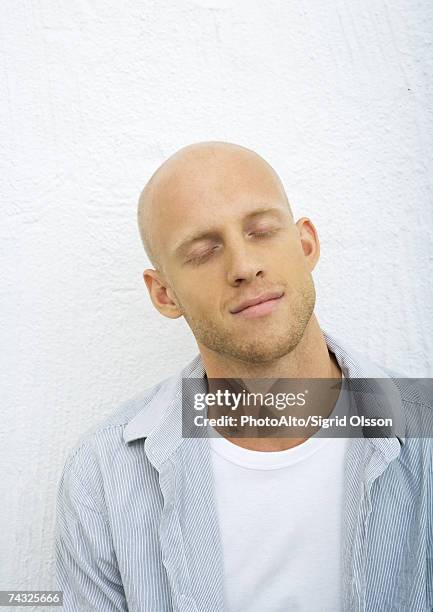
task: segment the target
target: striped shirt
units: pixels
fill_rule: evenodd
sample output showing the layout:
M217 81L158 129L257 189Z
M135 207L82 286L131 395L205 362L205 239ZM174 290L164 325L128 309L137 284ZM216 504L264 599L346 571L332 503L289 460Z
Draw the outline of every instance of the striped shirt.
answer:
M57 582L64 595L64 612L228 612L224 596L222 549L218 525L209 444L207 437L193 439L182 437L182 378L204 378L206 373L199 353L180 373L156 384L139 395L126 401L104 421L83 434L68 455L58 485L55 546ZM432 439L392 434L388 437L362 437L354 439L346 459L343 544L341 553L343 609L348 612L433 612L433 462ZM419 418L432 419L433 399L431 390L424 393L362 357L323 330L326 342L347 378L392 378L396 394L384 397L385 407L402 421L405 433Z

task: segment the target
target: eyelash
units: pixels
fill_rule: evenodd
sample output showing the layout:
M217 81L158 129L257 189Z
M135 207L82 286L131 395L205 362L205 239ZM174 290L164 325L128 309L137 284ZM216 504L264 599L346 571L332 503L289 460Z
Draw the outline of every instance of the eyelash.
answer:
M216 249L216 247L213 247L213 249L203 255L194 257L189 260L189 263L196 264L198 264L210 257L212 254Z
M254 232L250 235L253 235L259 238L267 237L268 236L274 233L277 230L268 230L270 231L262 232Z
M214 247L209 252L203 255L194 257L189 260L189 263L196 264L198 264L204 261L210 257L217 249L218 248ZM257 238L262 239L267 237L275 233L278 230L268 230L270 231L262 232L253 232L249 235L255 236Z

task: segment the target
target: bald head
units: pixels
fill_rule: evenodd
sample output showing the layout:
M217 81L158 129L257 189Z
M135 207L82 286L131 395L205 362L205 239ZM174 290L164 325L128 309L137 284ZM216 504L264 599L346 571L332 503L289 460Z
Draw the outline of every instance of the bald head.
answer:
M242 191L251 192L255 185L260 186L260 190L277 192L287 205L291 216L292 212L281 181L274 169L261 157L251 150L236 144L215 141L191 144L179 150L165 161L153 174L141 193L138 205L138 223L140 234L146 253L156 269L163 268L164 223L172 222L175 217L187 209L189 201L206 207L206 202L213 201L218 197L226 197L230 200L231 194Z

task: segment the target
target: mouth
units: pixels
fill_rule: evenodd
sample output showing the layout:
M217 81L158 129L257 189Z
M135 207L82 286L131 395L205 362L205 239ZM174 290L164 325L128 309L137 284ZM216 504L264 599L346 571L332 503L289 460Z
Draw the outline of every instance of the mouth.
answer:
M277 308L285 292L280 291L276 292L273 292L268 292L249 300L243 302L230 311L230 313L238 317L243 317L252 318L267 315Z

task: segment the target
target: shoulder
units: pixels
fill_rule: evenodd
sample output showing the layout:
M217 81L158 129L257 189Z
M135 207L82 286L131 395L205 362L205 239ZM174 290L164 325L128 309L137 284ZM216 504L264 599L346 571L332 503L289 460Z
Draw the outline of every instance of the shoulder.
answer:
M433 475L433 380L429 378L418 378L410 377L400 372L390 369L385 370L390 381L398 390L404 417L405 427L405 442L400 460L404 464L406 472L412 472L414 480L421 482L426 474L432 483Z
M433 410L433 379L429 378L412 378L392 371L389 374L395 385L399 388L402 399L404 402L416 404L424 407L430 410Z
M381 409L385 406L388 412L395 417L395 429L405 438L411 439L411 445L430 448L433 437L433 382L431 378L415 378L384 365L364 354L324 331L328 346L335 354L345 375L352 380L360 380L360 392L367 387L368 393L373 385L375 396L374 400Z
M136 452L135 446L128 445L124 435L126 427L139 417L158 408L162 410L155 401L169 386L174 377L171 376L147 388L143 391L125 400L112 412L98 423L83 432L68 451L65 460L61 478L61 483L68 477L77 476L82 484L94 489L105 478L104 473L117 469L119 462L127 462ZM146 461L145 453L141 453L141 460Z
M433 412L433 378L410 377L405 374L395 370L383 368L384 371L398 389L402 401L407 408L412 405L413 408L424 409L428 412Z

